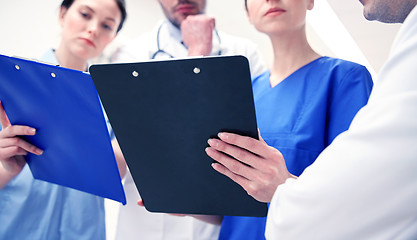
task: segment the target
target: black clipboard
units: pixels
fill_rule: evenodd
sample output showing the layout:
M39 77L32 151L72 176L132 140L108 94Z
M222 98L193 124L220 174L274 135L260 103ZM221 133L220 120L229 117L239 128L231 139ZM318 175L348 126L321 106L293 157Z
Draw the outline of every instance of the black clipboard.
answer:
M206 155L207 140L221 131L231 132L258 138L257 126L248 60L242 56L217 56L219 57L196 58L132 63L92 65L89 70L131 172L133 178L147 210L152 212L246 216L266 217L267 205L259 202L247 194L243 188L218 172L211 168L212 159Z

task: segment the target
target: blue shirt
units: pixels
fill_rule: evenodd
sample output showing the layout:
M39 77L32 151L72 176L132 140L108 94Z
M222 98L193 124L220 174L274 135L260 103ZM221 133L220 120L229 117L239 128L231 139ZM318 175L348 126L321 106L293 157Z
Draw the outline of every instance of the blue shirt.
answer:
M353 118L359 110L366 104L373 85L371 77L366 68L355 63L328 57L321 57L300 68L277 85L271 89L269 77L271 73L268 71L253 80L253 89L258 127L262 137L267 144L279 150L283 155L289 172L298 176L304 171L333 140L337 135L348 129ZM250 240L257 239L264 239L266 218L224 216L222 224L219 239L235 240L246 239Z
M34 179L27 164L19 175L0 191L0 239L31 239L44 240L54 239L67 240L82 239L89 240L93 239L102 240L106 240L105 224L104 199L100 197L69 188ZM51 49L41 60L53 63L57 63L55 56Z

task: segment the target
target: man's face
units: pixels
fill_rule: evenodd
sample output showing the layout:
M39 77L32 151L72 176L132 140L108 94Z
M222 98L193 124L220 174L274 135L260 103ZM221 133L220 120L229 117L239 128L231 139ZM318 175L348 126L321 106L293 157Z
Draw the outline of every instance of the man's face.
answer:
M402 23L411 11L417 4L417 0L359 0L364 6L364 15L366 19L371 20L376 20L381 22L390 23Z
M175 26L180 27L181 23L187 16L192 15L200 14L204 13L206 5L206 0L158 0L166 17L172 22Z

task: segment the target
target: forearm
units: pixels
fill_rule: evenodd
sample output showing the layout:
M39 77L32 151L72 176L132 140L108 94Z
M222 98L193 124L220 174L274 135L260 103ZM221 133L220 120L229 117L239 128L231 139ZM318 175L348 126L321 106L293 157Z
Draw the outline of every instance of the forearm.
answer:
M121 178L122 178L125 176L127 169L127 167L124 156L118 143L116 139L112 140L112 145L114 153L118 167Z

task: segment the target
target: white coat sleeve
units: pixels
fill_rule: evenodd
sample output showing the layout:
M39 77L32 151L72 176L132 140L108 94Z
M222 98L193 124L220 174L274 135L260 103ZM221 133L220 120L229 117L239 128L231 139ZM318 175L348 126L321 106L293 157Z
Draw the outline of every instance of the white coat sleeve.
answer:
M389 60L381 71L379 80L376 84L369 100L368 105L361 109L353 121L349 130L338 136L328 148L324 150L315 162L305 170L298 180L290 180L278 187L271 202L267 220L266 235L267 239L414 239L417 235L417 69L417 9L414 9L404 24L396 40Z

